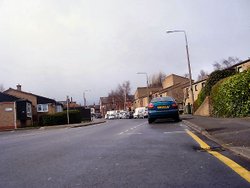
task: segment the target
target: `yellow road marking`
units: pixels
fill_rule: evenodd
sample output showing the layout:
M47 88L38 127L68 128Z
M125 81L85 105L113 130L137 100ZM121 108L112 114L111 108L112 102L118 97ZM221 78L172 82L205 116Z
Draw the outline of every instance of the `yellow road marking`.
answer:
M205 150L212 155L218 159L229 167L243 178L250 183L250 172L246 169L238 164L232 160L221 154L219 152L213 151L210 150L210 146L203 141L197 136L195 134L188 130L185 131L199 144L201 148Z

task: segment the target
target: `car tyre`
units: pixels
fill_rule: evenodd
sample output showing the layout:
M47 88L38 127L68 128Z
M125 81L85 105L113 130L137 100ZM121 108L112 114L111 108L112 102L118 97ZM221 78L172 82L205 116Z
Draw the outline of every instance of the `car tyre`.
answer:
M148 118L148 123L150 124L154 122L155 120L152 118Z
M179 115L174 119L176 123L177 122L180 122L181 120L179 116Z

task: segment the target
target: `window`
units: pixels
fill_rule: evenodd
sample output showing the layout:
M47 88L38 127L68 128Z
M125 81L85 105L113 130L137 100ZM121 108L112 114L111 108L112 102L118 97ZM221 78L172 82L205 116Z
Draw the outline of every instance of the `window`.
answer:
M243 70L242 66L241 66L237 68L239 73L243 72Z
M32 117L32 105L30 103L26 103L26 107L27 117Z
M56 112L63 112L63 109L61 105L57 105L56 108Z
M38 104L37 107L37 112L48 112L48 104Z
M205 82L202 83L202 88L205 87Z
M197 86L196 84L195 87L195 91L198 91Z
M186 98L189 98L189 88L186 88Z

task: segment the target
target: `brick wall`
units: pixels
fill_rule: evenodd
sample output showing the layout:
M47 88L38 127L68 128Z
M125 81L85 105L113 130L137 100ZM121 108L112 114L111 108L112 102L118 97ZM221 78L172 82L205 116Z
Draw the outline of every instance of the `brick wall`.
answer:
M0 130L13 129L15 128L14 117L14 115L16 112L14 108L14 102L4 102L0 103Z

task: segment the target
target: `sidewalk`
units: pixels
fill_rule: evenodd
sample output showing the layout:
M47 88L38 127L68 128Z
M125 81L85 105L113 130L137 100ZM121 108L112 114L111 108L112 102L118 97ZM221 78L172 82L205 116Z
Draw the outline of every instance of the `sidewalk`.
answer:
M56 125L51 126L35 127L28 127L15 129L14 131L24 130L37 129L43 130L52 129L67 128L74 128L86 126L99 124L104 123L107 121L103 119L93 119L92 121L83 123L76 124L72 124ZM10 130L8 131L12 131L14 130ZM4 130L7 131L9 130Z
M201 133L210 139L216 142L221 145L221 146L230 150L249 159L250 161L250 118L218 118L198 116L186 115L182 115L181 117L184 123L188 126L197 131Z

